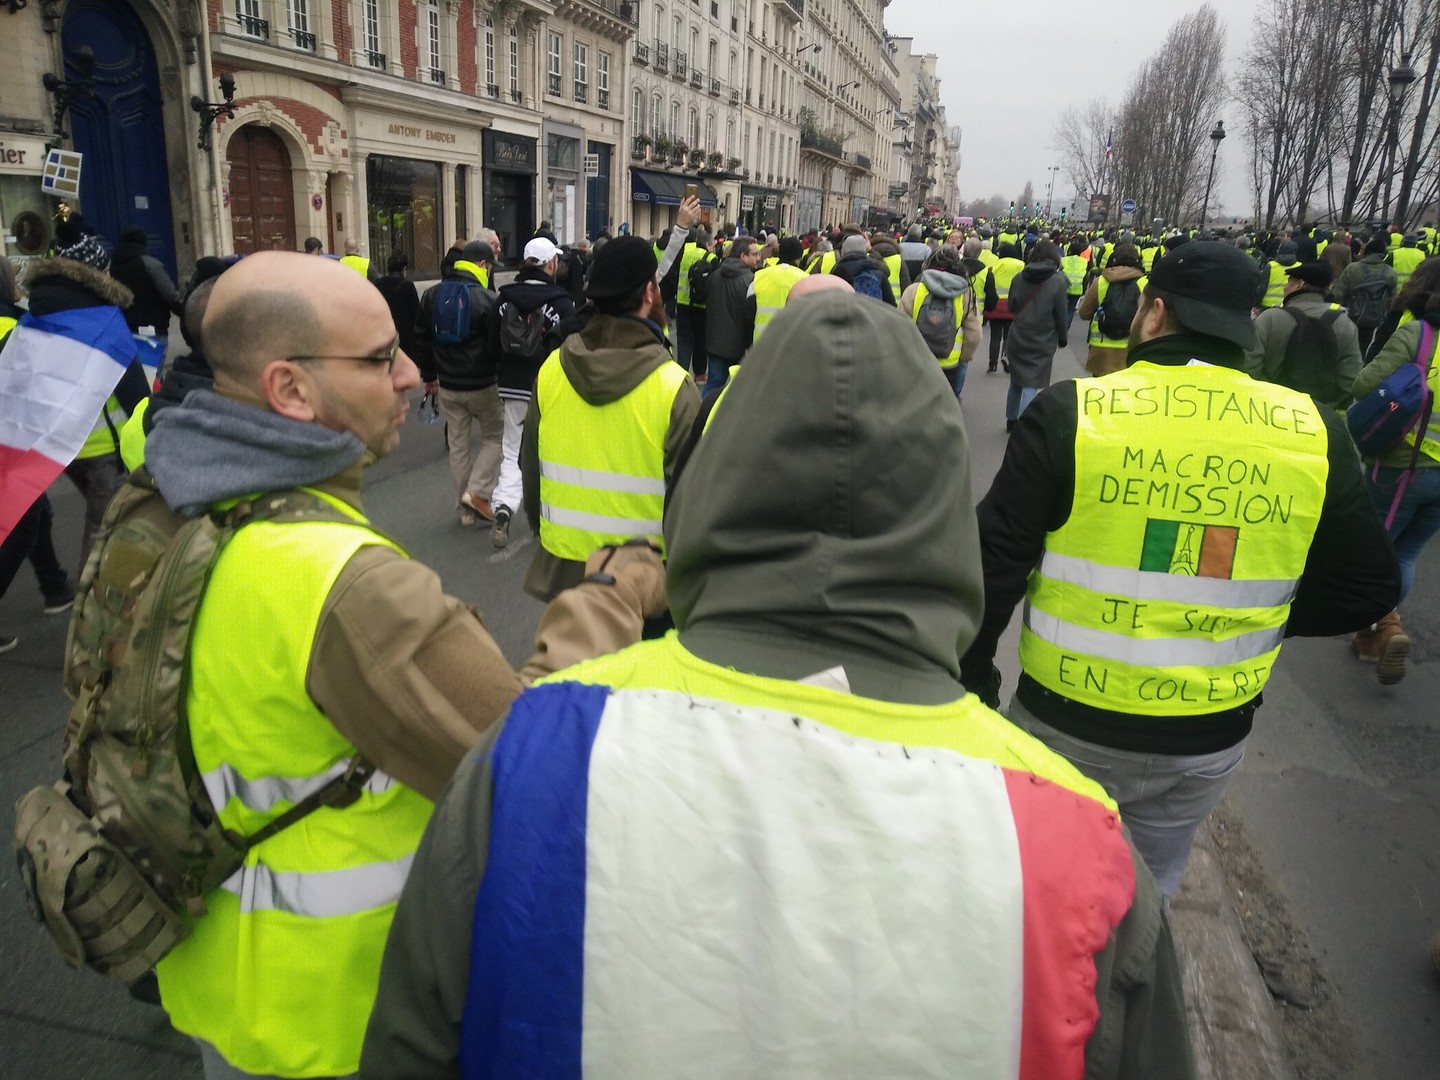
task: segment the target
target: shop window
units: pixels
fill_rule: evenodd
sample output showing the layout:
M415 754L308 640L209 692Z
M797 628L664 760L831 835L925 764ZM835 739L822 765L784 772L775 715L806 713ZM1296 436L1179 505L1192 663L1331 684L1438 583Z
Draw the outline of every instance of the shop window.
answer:
M369 221L369 246L371 258L383 265L396 250L406 255L414 278L438 277L441 252L441 167L439 163L373 155L366 162Z

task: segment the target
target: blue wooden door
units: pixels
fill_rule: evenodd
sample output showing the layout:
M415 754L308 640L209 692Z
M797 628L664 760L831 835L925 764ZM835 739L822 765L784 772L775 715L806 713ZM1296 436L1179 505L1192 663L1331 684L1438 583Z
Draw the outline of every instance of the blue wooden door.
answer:
M158 67L147 31L128 3L118 0L70 0L61 30L67 80L81 79L72 59L80 45L88 45L95 53L95 97L76 99L68 119L76 150L83 155L80 196L81 210L87 222L112 245L118 241L120 229L131 224L144 228L149 238L149 253L161 261L173 278L176 274L176 258Z

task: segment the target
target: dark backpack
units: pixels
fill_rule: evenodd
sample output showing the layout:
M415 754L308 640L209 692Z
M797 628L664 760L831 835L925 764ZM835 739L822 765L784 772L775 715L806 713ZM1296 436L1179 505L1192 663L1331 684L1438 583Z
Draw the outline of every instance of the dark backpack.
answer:
M434 343L442 345L459 345L471 340L475 306L471 293L471 288L477 288L478 284L454 278L442 281L436 290L431 315L431 328Z
M1100 331L1105 338L1116 340L1128 338L1131 326L1139 306L1141 292L1138 282L1132 281L1112 282L1107 285L1106 295L1096 314Z
M720 260L707 256L701 258L691 265L688 275L691 305L704 305L707 299L710 277L717 268Z
M550 322L545 316L543 307L527 313L522 311L518 305L512 301L504 304L500 322L500 348L505 355L521 358L533 358L543 351L545 338L550 328Z
M1339 362L1339 346L1334 325L1342 311L1332 307L1319 317L1313 317L1289 305L1283 310L1294 319L1296 325L1287 343L1284 356L1273 381L1310 396L1323 403L1328 403L1347 393L1348 388L1336 385Z
M1393 296L1393 286L1379 270L1367 269L1359 282L1351 290L1346 302L1346 308L1353 322L1361 329L1373 329L1383 321Z
M883 302L885 298L882 282L888 280L888 273L884 278L876 268L867 268L857 273L851 284L856 294L872 298Z
M935 357L946 359L954 348L959 330L955 309L954 298L946 298L928 290L925 300L916 316L916 323L927 346Z

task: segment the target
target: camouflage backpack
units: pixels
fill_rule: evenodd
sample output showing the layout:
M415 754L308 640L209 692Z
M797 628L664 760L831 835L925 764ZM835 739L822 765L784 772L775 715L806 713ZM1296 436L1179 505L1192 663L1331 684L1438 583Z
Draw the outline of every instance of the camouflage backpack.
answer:
M131 475L109 506L85 571L67 635L65 685L73 703L64 738L64 778L53 786L34 788L18 801L15 836L18 863L34 914L48 929L70 966L84 966L128 984L145 974L190 932L190 920L205 914L204 896L240 869L247 851L322 806L343 807L357 800L374 767L356 756L345 773L249 837L223 827L195 766L185 711L189 646L200 601L223 547L239 528L253 521L354 521L313 494L289 489L238 503L230 510L187 519L169 509L144 468Z

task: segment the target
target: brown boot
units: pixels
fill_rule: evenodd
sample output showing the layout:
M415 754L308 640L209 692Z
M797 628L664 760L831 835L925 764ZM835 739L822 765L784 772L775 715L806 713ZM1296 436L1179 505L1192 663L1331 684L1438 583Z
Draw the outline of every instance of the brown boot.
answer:
M1362 662L1375 663L1379 661L1379 651L1377 641L1378 633L1375 627L1371 627L1357 632L1352 636L1352 648L1357 658Z
M1393 685L1402 680L1405 674L1405 663L1410 647L1410 639L1405 633L1397 611L1392 611L1377 622L1374 632L1377 657L1377 677L1380 685Z

